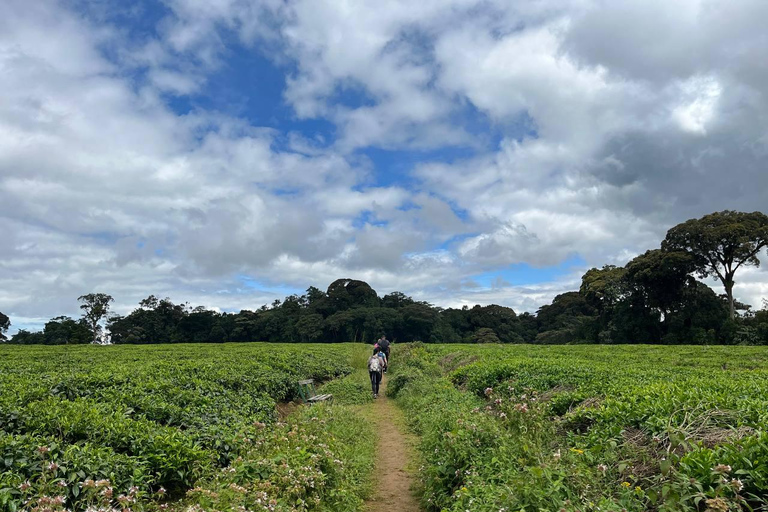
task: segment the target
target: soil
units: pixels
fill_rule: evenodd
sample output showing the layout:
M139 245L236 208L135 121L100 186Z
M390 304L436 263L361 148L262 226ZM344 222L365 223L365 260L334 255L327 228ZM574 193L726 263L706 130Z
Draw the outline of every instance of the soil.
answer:
M380 437L378 448L378 458L376 470L377 479L376 488L373 498L367 502L367 512L418 512L422 509L412 492L415 479L409 471L412 462L413 444L412 438L404 433L404 420L401 410L385 396L387 380L385 375L379 397L373 404L375 417L378 424L377 429Z
M281 421L284 420L298 409L299 404L292 402L286 403L277 403L276 408L278 415L278 417Z

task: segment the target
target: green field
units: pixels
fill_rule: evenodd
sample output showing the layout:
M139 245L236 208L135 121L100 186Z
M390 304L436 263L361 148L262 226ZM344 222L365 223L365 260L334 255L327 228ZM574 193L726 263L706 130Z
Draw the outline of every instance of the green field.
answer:
M421 471L425 505L430 509L452 511L518 511L767 510L768 495L768 350L744 347L580 346L440 346L413 348L389 385L421 439L422 466Z
M251 344L207 345L0 347L0 510L359 511L372 491L376 433L370 415L373 411L364 366L369 347L358 344ZM644 346L414 345L395 346L388 393L404 411L409 426L418 436L419 492L425 511L691 511L768 510L768 350L758 347ZM296 381L313 377L337 397L333 406L278 408L296 397Z
M353 373L353 362L365 357L362 345L289 345L255 344L124 346L0 347L0 509L81 510L91 506L153 510L161 506L184 509L191 504L200 504L206 510L228 510L244 504L250 510L324 510L355 509L364 494L371 461L359 456L359 443L371 441L373 434L362 417L345 407L304 408L281 423L275 405L295 398L298 379L312 378L321 383ZM350 377L332 383L354 399L356 390L366 400L365 388Z

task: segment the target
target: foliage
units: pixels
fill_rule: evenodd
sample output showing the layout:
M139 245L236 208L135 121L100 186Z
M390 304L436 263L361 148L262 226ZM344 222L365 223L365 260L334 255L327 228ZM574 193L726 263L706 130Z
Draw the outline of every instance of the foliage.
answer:
M0 313L0 342L7 340L5 333L10 327L11 323L9 317L1 312Z
M40 345L45 344L46 338L43 331L34 332L23 329L19 329L16 334L13 335L9 341L10 344L29 345Z
M46 323L43 331L33 333L23 330L21 330L12 337L10 341L11 344L28 344L53 345L76 344L85 344L93 342L93 333L87 322L83 319L76 320L63 316L54 318Z
M657 309L665 317L681 307L685 302L685 291L696 284L691 275L694 270L694 260L688 253L679 251L664 251L658 249L647 251L629 262L626 266L626 280L632 293L640 294L644 301L649 307Z
M83 318L90 326L93 337L93 343L97 343L102 329L99 323L108 315L110 303L115 300L110 295L102 293L89 293L78 297L78 301L83 303L79 306L83 311Z
M491 328L484 327L477 329L473 335L472 339L474 343L500 343L500 340L496 334Z
M375 291L362 281L342 279L330 284L327 293L311 286L303 296L291 296L255 311L245 310L235 314L217 313L201 307L194 308L151 296L141 301L138 308L125 317L116 316L109 319L108 326L113 344L134 344L198 342L253 341L339 342L344 341L371 342L383 335L396 341L472 341L479 329L490 329L500 342L524 342L524 336L535 336L535 321L530 315L524 316L522 322L511 308L495 305L443 310L425 302L418 302L397 291L378 299ZM26 336L19 341L27 341Z
M389 387L401 375L408 375L397 389L397 401L405 409L411 426L421 437L423 502L428 510L455 511L542 510L619 511L764 510L768 505L768 415L768 358L762 349L742 347L565 347L449 345L430 345L400 353ZM421 369L443 366L442 376Z
M319 392L332 394L334 403L345 405L356 405L368 403L372 401L371 385L367 370L358 370L345 377L333 380L323 386Z
M375 434L369 421L347 409L322 405L303 410L288 421L269 428L262 424L257 425L256 431L244 434L242 454L227 467L222 469L211 481L203 482L187 492L187 499L207 511L226 511L239 509L277 511L336 511L359 510L363 503L362 498L371 492L370 477L374 461L370 447L375 444Z
M758 254L768 243L768 216L760 212L749 213L732 211L723 211L710 214L698 219L691 219L670 229L662 243L662 250L684 251L691 255L696 269L701 277L716 276L724 286L728 300L731 319L735 316L733 289L735 272L742 266L759 266Z
M181 498L184 506L197 503L203 495L186 495L191 488L217 489L222 480L222 470L248 463L259 467L262 457L269 455L271 472L262 479L275 487L269 496L280 501L284 459L293 469L304 465L303 458L317 453L323 472L330 463L337 471L313 482L321 487L296 489L296 496L307 496L314 505L294 510L321 510L343 505L353 511L365 489L360 476L370 460L336 445L343 442L353 447L350 431L356 429L363 440L371 438L362 421L337 410L320 412L330 425L299 430L317 439L302 453L294 453L295 444L269 446L302 422L299 418L289 426L278 424L275 403L296 397L298 379L311 378L321 383L350 374L362 347L351 345L280 345L246 344L221 346L189 345L141 347L122 346L0 347L0 510L21 510L24 499L33 504L60 497L69 509L81 510L90 505L123 507L117 501L120 496L129 497L132 510L153 509L156 504ZM99 502L107 488L114 499ZM329 462L324 446L333 454ZM364 387L360 396L371 394ZM355 401L352 390L346 397Z
M734 342L744 344L768 345L768 300L763 299L763 308L744 318L740 331L737 330Z

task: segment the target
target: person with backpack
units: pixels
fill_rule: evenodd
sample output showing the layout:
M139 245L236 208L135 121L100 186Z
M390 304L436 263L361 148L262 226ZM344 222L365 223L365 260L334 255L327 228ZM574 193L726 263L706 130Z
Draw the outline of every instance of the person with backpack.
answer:
M376 347L373 352L373 354L368 361L368 367L372 388L373 397L374 399L378 398L379 389L382 378L383 370L384 366L383 365L382 360L379 356L380 349Z
M390 341L386 339L386 338L383 334L379 340L378 340L377 344L386 357L387 363L390 361ZM386 367L383 371L386 372Z
M388 361L385 353L380 349L377 355L381 360L383 367L383 373L387 372L388 365Z

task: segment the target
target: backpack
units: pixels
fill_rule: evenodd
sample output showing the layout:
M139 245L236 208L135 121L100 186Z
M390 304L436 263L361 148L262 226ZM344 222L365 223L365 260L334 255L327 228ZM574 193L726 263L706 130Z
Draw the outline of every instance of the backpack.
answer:
M382 369L382 363L380 358L376 355L374 355L369 359L368 363L368 367L369 371L380 372Z

